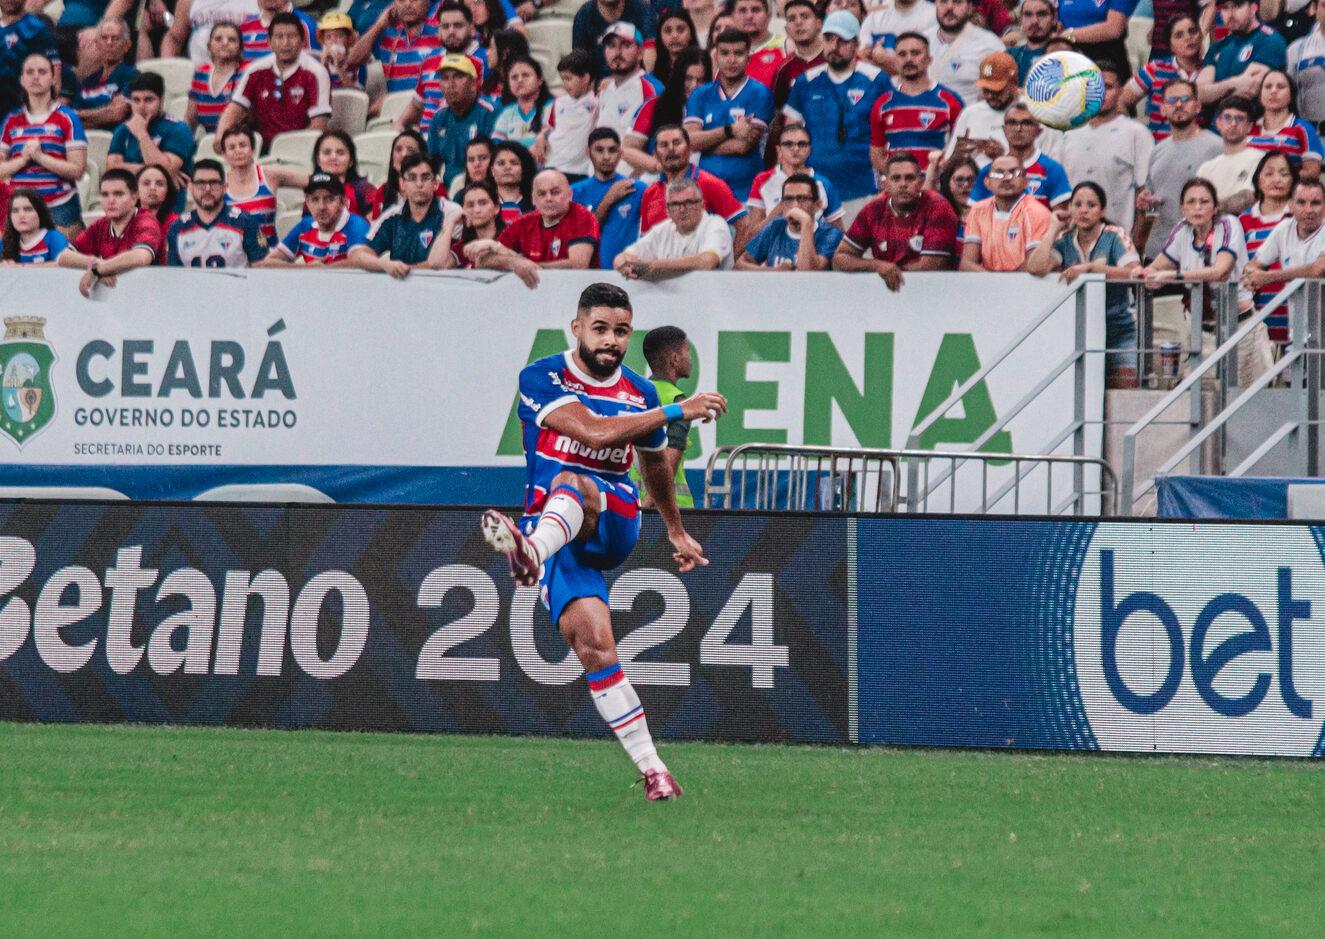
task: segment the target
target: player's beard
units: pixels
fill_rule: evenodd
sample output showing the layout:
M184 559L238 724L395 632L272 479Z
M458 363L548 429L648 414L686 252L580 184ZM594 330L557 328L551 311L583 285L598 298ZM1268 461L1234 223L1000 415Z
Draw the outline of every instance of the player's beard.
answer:
M605 379L610 377L620 364L621 356L613 350L601 350L595 353L580 342L578 349L579 357L585 364L587 370L594 378Z

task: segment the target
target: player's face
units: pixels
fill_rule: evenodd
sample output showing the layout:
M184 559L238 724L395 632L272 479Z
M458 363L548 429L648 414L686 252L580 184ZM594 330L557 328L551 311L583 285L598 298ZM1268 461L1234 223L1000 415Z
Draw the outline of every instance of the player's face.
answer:
M925 44L913 39L908 39L898 43L895 51L899 61L899 71L903 79L914 81L920 79L927 73L930 63L931 57Z
M614 141L610 139L601 139L593 142L588 149L588 154L597 175L606 177L612 175L620 159L620 146Z
M36 232L40 225L40 218L36 209L26 198L16 198L11 202L10 215L10 220L16 232L26 235Z
M793 131L784 131L778 145L779 163L785 167L794 169L798 169L804 166L808 160L811 148L809 135L798 129Z
M597 378L607 378L614 372L624 358L632 331L632 314L628 309L609 307L594 307L572 321L572 331L578 342L577 352L589 373Z
M100 186L101 206L106 216L117 223L126 219L134 211L136 198L134 194L122 180L113 180L106 182L102 182Z
M732 42L718 44L716 52L716 66L721 76L729 81L736 81L742 78L745 74L749 59L749 49L745 44Z
M546 221L555 221L564 217L569 210L571 202L571 191L566 179L561 173L553 171L540 174L534 181L532 196L536 209Z
M449 52L462 52L466 50L472 41L472 27L462 14L456 11L449 11L441 15L439 25L439 32L442 44Z
M195 173L191 186L191 191L194 201L198 208L206 212L214 211L222 204L224 197L224 181L221 176L211 170L205 170Z
M692 357L688 340L677 349L674 354L674 366L673 370L677 378L682 379L690 377L693 368Z
M139 203L141 207L154 211L164 203L168 194L168 188L164 173L154 170L141 174L138 183L138 189Z
M1052 34L1055 26L1055 17L1052 9L1042 0L1026 0L1021 9L1020 25L1023 32L1031 43L1042 42Z
M1031 146L1039 134L1040 126L1027 110L1019 108L1010 111L1006 114L1003 122L1004 132L1010 147L1021 149Z
M640 57L640 47L631 40L616 36L609 36L604 48L605 60L610 70L615 74L624 76L633 73L638 66Z
M956 31L961 29L971 17L972 8L969 0L936 0L936 16L939 23L945 30Z
M798 6L791 9L786 16L786 32L791 40L800 45L807 45L813 42L821 27L821 22L809 8L802 6Z
M341 215L344 199L343 194L334 194L324 190L317 190L306 197L307 206L312 217L321 228L327 229L334 225Z
M1298 187L1294 196L1291 209L1293 217L1301 228L1309 232L1319 229L1325 216L1325 195L1319 186L1304 184Z

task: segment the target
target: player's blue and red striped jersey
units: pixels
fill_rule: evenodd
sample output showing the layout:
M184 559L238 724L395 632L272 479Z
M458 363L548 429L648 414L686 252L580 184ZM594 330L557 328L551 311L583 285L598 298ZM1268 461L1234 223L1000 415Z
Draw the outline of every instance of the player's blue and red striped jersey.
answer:
M208 134L215 132L221 114L232 98L241 74L242 69L235 69L217 93L213 94L211 90L211 81L214 65L210 62L202 62L195 69L189 91L189 98L194 102L197 113L198 122Z
M871 145L891 152L903 152L916 156L922 172L927 168L930 151L942 151L947 143L947 137L964 107L961 98L943 85L936 84L928 90L917 95L907 95L894 87L879 97L871 114Z
M271 54L268 30L260 15L255 14L244 20L240 27L242 40L243 57L246 63ZM322 48L317 40L316 25L312 18L301 10L296 8L291 10L301 21L304 27L305 43L308 50L318 51Z
M1247 142L1250 147L1264 151L1281 152L1288 156L1295 166L1300 166L1303 159L1322 160L1323 156L1321 142L1315 127L1297 115L1293 115L1284 127L1274 132L1265 131L1259 122L1253 125L1250 137Z
M528 515L540 511L554 477L563 470L591 474L608 481L630 485L629 474L636 449L655 451L666 447L666 430L662 426L631 443L595 449L543 425L548 415L562 406L578 402L597 414L608 417L645 411L662 406L654 384L623 365L606 380L595 379L577 366L570 350L534 361L520 372L518 415L522 423L527 472L525 510Z
M404 25L389 26L382 34L372 54L382 63L389 93L414 90L423 72L425 63L441 49L441 43L438 23L424 20L412 34Z
M1131 81L1146 98L1145 115L1149 129L1157 143L1171 134L1171 127L1161 114L1165 85L1170 81L1181 79L1194 83L1200 68L1189 72L1181 67L1173 57L1152 60L1134 74Z
M69 151L87 148L87 140L81 121L75 112L66 106L58 105L45 117L37 118L21 108L11 112L0 127L0 159L6 159L25 147L29 141L37 140L44 152L58 159L67 159ZM15 187L35 190L49 206L61 205L74 196L75 190L72 182L30 160L10 181Z
M369 223L359 215L352 214L346 209L342 213L333 231L325 236L319 229L312 216L305 217L287 234L280 244L281 251L289 260L302 262L306 264L336 264L345 260L351 248L366 243L369 231Z
M1287 208L1272 216L1266 217L1260 213L1258 205L1254 204L1238 218L1244 232L1248 257L1256 259L1267 272L1283 268L1279 258L1258 258L1259 249L1271 232L1288 214ZM1289 338L1289 323L1287 306L1281 306L1266 321L1266 327L1272 341L1285 343ZM1262 309L1285 285L1282 281L1264 285L1255 292L1253 300L1256 309Z

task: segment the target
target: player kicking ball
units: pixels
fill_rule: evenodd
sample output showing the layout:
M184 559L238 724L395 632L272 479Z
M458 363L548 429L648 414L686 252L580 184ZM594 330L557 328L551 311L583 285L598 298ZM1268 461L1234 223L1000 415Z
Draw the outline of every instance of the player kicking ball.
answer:
M681 788L657 754L640 701L618 662L604 572L627 559L638 539L640 527L638 494L629 477L634 451L639 450L642 478L665 525L681 573L708 564L700 544L685 531L676 503L674 481L663 456L668 423L718 419L726 410L725 397L708 391L663 408L653 384L622 364L632 332L632 306L624 289L600 282L582 291L572 329L577 348L533 362L519 373L519 408L528 472L524 515L519 526L495 510L485 511L481 526L488 544L507 557L514 582L524 587L541 583L543 602L584 668L594 705L644 777L646 800L657 801L681 796Z

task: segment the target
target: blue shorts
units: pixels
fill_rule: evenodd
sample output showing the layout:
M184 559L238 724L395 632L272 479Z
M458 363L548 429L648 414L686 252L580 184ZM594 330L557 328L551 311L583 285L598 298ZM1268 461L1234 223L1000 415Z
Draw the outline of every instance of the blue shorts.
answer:
M594 482L600 492L598 528L588 540L575 540L554 555L545 563L540 584L542 601L551 614L552 622L558 625L565 607L573 600L585 597L597 597L607 604L609 595L602 571L616 567L628 557L637 543L640 530L638 496L633 485L627 482L613 483L588 474L581 474ZM532 532L537 519L532 516L525 519L523 525L526 533Z

